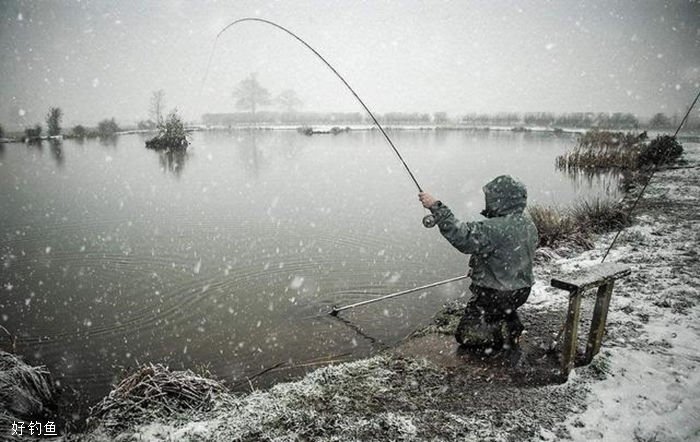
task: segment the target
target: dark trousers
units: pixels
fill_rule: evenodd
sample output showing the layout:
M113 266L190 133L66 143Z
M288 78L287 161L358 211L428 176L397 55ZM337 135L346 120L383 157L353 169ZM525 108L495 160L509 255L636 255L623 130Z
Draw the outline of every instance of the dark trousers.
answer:
M509 291L500 291L471 284L470 289L473 295L457 328L455 335L457 341L464 346L479 348L491 348L495 350L502 348L509 348L515 344L523 329L517 314L517 308L524 304L529 296L531 289L530 287Z

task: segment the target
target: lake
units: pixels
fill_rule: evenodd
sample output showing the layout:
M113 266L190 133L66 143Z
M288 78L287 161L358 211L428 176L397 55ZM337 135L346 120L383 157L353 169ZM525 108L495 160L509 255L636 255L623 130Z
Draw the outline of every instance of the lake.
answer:
M0 295L0 324L17 336L17 351L33 363L45 364L64 389L67 405L77 416L107 392L121 369L145 362L162 362L174 369L205 367L237 388L269 384L331 361L359 358L393 345L428 321L444 302L467 294L468 282L463 281L341 313L342 321L326 314L333 307L465 274L468 259L445 242L436 229L425 229L420 222L425 213L417 199L416 187L378 131L363 131L307 137L292 131L195 132L187 154L165 154L146 150L143 135L124 135L112 140L66 140L59 144L11 144L0 147L0 255L3 262ZM391 131L392 138L424 189L436 195L462 219L478 219L483 205L482 185L504 172L517 176L528 186L530 203L565 206L582 198L618 198L618 176L576 177L555 170L554 158L576 144L573 135L471 131Z

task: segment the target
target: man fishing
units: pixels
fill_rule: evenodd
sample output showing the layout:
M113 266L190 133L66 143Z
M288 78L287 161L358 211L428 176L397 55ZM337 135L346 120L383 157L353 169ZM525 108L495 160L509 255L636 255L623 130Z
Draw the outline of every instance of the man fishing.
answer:
M469 263L472 282L470 289L473 294L456 330L456 339L463 347L488 353L502 349L516 348L523 326L517 315L517 308L526 302L534 282L533 271L533 258L538 239L538 232L530 216L526 213L527 191L523 184L508 175L501 175L482 187L485 197L485 210L481 212L487 219L482 221L462 222L457 219L448 207L428 193L424 192L419 193L419 198L424 207L430 209L442 234L456 249L471 256Z

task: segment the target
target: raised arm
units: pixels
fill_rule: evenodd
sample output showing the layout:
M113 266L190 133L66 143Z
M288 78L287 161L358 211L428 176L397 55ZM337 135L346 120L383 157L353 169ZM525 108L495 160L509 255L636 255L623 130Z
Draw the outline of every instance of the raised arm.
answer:
M489 253L493 247L489 236L489 227L481 222L463 222L457 219L448 207L431 195L425 192L420 192L419 198L424 207L428 208L436 218L437 224L441 233L451 245L464 254Z

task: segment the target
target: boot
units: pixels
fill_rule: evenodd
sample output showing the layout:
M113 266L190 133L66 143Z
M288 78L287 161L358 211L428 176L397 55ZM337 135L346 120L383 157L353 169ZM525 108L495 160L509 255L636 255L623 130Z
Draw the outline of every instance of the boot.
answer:
M524 327L517 316L501 323L500 331L503 341L503 349L506 350L514 349L518 347L519 338L521 334L524 329Z
M463 317L456 330L455 337L458 343L463 346L475 349L484 349L492 348L494 351L500 348L502 340L496 326L477 319Z

